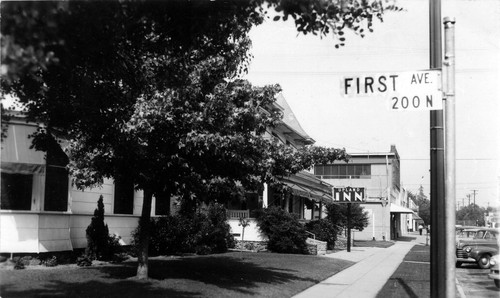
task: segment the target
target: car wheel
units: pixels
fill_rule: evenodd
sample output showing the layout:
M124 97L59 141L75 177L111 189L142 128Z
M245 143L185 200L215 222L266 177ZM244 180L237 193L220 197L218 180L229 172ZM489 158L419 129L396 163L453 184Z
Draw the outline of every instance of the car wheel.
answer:
M462 262L457 261L455 265L456 265L456 268L460 268L462 264Z
M490 255L488 254L485 254L481 255L477 263L481 269L489 269L490 267Z

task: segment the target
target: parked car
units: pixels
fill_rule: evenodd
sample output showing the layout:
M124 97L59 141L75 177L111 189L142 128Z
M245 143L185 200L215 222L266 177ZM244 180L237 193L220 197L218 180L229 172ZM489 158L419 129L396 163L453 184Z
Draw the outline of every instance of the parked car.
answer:
M488 276L489 278L494 280L495 286L498 288L500 288L500 280L499 267L500 257L499 255L495 255L490 259L491 269L490 267L490 272Z
M498 253L499 245L499 229L493 228L480 228L475 233L474 237L471 239L458 239L456 243L456 267L460 267L464 263L477 263L480 268L487 269L490 267L490 257Z
M489 246L477 246L472 249L469 254L471 258L473 258L476 262L480 268L486 269L490 267L490 262L491 256L497 255L499 251L498 248L493 247Z

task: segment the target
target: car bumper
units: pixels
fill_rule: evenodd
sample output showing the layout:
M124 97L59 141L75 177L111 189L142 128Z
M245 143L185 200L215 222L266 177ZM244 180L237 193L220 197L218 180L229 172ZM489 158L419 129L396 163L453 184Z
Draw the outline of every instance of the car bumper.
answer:
M468 257L470 258L456 258L456 262L469 263L475 263L477 262L474 258Z
M492 279L500 279L500 277L499 268L494 268L496 269L490 269L490 273L488 275L489 278Z

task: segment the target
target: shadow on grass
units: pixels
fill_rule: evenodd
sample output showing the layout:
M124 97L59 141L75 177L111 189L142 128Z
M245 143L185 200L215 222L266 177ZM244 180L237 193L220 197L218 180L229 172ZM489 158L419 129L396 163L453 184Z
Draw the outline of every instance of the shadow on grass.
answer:
M198 256L168 260L149 260L149 275L150 279L161 280L186 280L195 281L246 294L253 294L252 288L258 288L263 286L263 284L278 284L302 281L315 283L320 281L312 278L303 277L295 270L271 267L260 266L236 257L222 256L211 257L213 256L201 257ZM118 279L130 278L136 274L137 262L132 263L128 263L126 268L110 267L100 269L111 278Z
M418 298L418 296L413 290L405 281L404 279L400 278L396 278L395 280L400 284L408 296L408 297L413 298Z
M283 295L283 288L300 286L305 288L322 280L322 278L311 277L308 272L301 272L300 267L289 266L285 268L281 268L264 257L254 261L232 256L218 255L149 260L149 280L134 280L137 268L137 262L127 262L116 265L76 268L69 270L14 270L8 273L4 271L2 274L9 274L8 280L4 279L0 288L0 296L5 297L178 297L196 297L217 295L218 291L223 291L225 297L244 296L259 296L263 288L278 287ZM288 259L290 264L296 263L292 260Z
M9 285L3 285L1 291L2 297L21 297L25 298L32 297L119 297L177 297L182 298L195 297L199 297L200 293L194 292L182 291L165 288L160 289L152 287L151 283L137 280L117 281L110 283L102 281L70 282L60 281L55 280L40 287L30 289L9 287Z

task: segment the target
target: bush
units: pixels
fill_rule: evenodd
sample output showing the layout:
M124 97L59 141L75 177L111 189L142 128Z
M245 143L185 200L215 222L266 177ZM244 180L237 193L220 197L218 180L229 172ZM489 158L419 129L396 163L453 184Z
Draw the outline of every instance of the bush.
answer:
M221 205L217 204L211 204L206 213L183 214L152 218L150 224L150 232L149 255L167 255L187 253L207 254L214 253L222 253L235 246L234 238L230 232L230 227L227 223L226 212L225 208ZM139 226L133 233L133 243L136 248L139 243L139 232L141 227Z
M89 255L83 255L79 257L78 256L76 263L79 267L91 266L92 264L92 260L87 256Z
M234 238L230 232L230 226L227 222L227 212L223 205L217 204L211 204L208 209L206 217L200 223L200 236L195 245L208 248L209 253L219 253L226 252L230 248L235 248L235 242ZM202 248L205 252L206 248Z
M43 263L46 267L54 267L58 265L57 257L56 256L52 256L51 258L45 260Z
M104 211L103 196L101 195L98 200L98 206L95 210L90 225L86 228L87 246L85 253L85 255L91 259L106 260L112 259L114 254L119 251L121 247L119 243L120 237L113 235L109 235L109 230L107 224L104 223Z
M334 225L329 219L319 219L321 220L316 220L308 222L305 226L307 231L311 232L311 233L315 234L316 239L327 242L327 249L334 249L335 245L335 241L337 240L337 236L342 229L338 226Z
M257 222L261 232L268 237L268 250L280 253L296 253L307 254L307 247L306 243L307 235L304 226L300 223L295 215L289 213L278 207L271 206L271 207L262 210L257 215Z

